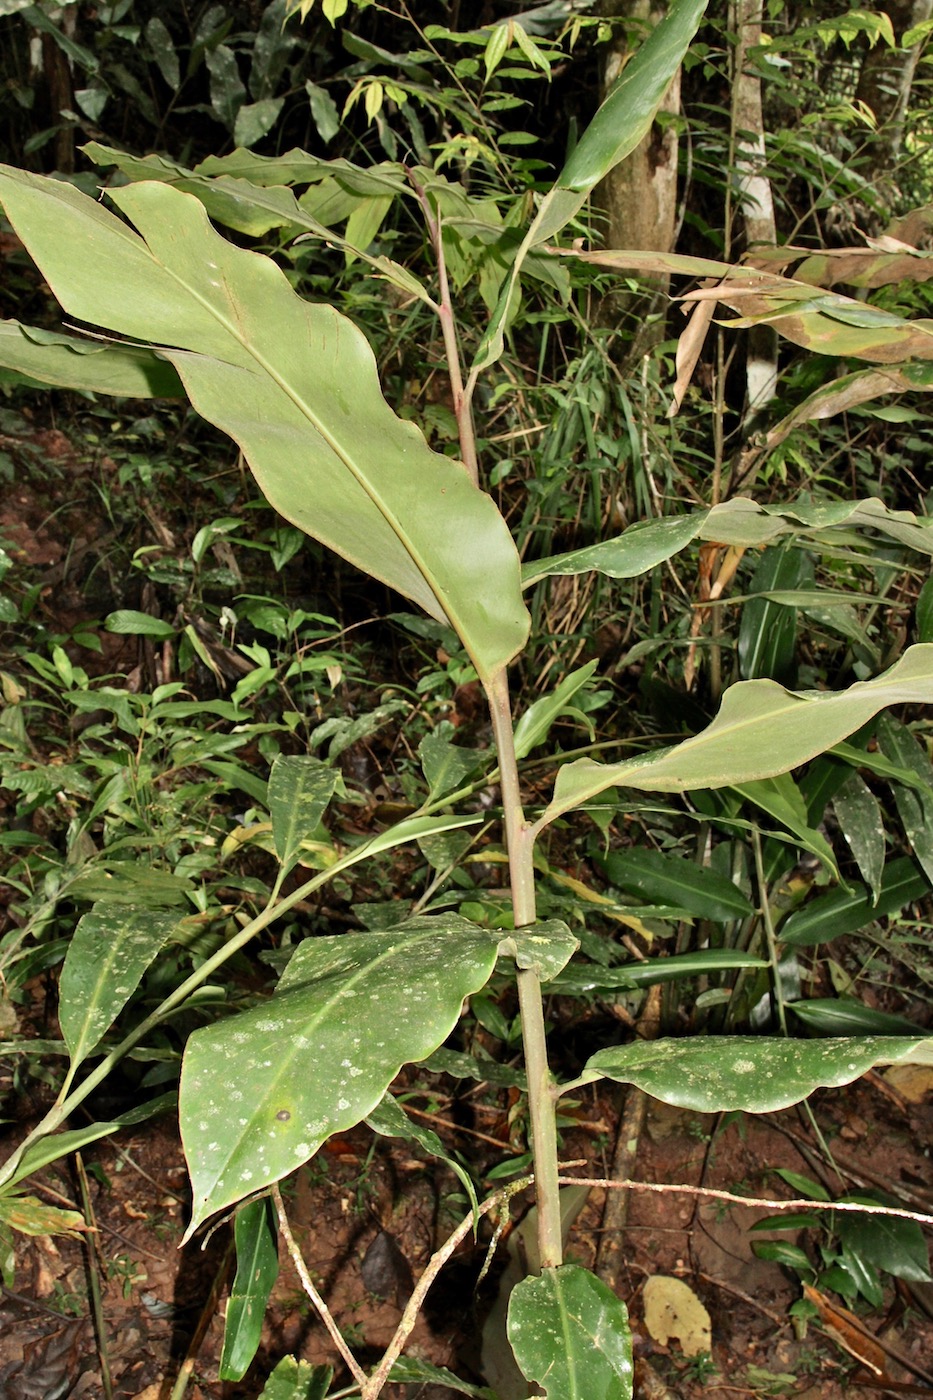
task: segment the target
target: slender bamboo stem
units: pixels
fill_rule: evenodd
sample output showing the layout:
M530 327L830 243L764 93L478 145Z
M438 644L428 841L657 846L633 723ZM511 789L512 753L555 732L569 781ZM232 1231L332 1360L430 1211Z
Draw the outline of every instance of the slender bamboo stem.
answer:
M548 1065L541 985L535 971L519 969L517 976L528 1092L538 1212L538 1242L541 1268L556 1267L563 1261L559 1201L555 1086ZM521 800L506 672L504 668L495 673L486 687L497 750L515 924L516 928L535 922L536 912L532 832L525 821Z

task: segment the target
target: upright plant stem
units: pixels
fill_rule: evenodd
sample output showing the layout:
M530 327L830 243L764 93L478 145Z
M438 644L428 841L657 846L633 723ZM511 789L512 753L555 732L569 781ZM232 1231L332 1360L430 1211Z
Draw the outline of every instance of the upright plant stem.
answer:
M555 1087L548 1066L542 995L539 978L533 970L519 969L517 976L531 1125L538 1214L538 1243L541 1268L556 1267L563 1261L559 1201ZM506 672L503 668L490 679L487 690L498 757L515 924L516 928L535 922L536 915L532 832L525 821L521 801Z

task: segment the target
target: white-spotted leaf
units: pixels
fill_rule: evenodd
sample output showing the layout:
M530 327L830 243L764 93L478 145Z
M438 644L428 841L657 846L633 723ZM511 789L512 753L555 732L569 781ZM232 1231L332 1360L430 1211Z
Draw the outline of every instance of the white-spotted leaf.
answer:
M100 904L80 919L70 942L61 974L59 1017L63 1036L69 1048L73 1066L80 1064L99 1042L134 992L146 970L181 922L178 912L162 911L126 904Z
M338 771L314 756L300 755L279 755L273 763L268 784L268 798L276 855L284 868L289 871L300 857L302 842L313 837L336 787Z
M578 1265L568 1264L522 1280L511 1292L506 1330L517 1362L527 1380L540 1386L550 1400L630 1400L633 1392L632 1342L625 1305L600 1278Z
M798 1103L819 1087L836 1087L850 1083L878 1064L933 1064L933 1038L878 1036L801 1041L747 1036L640 1041L599 1051L588 1060L584 1073L635 1085L662 1102L702 1112L771 1112Z
M271 999L256 1008L195 1032L189 1039L184 1058L180 1094L181 1133L193 1186L193 1215L188 1235L209 1215L282 1178L306 1162L332 1134L355 1125L374 1109L403 1063L422 1060L442 1044L458 1020L463 999L484 986L495 965L500 934L483 930L453 914L414 918L388 932L309 938L298 946Z

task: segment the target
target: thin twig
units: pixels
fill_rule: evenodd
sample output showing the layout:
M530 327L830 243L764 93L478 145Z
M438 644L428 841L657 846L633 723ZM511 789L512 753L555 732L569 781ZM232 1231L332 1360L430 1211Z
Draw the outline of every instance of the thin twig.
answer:
M808 1199L777 1200L744 1196L713 1188L674 1184L650 1183L632 1180L625 1181L602 1178L585 1178L559 1176L559 1185L586 1185L594 1188L631 1190L670 1194L683 1194L708 1197L738 1205L761 1207L774 1210L827 1210L898 1217L933 1226L933 1215L899 1208L850 1202L816 1201Z
M361 1387L362 1400L376 1400L387 1381L392 1368L414 1327L428 1291L443 1266L463 1239L475 1229L476 1213L471 1211L432 1257L420 1277L409 1299L392 1340L375 1372ZM485 1215L528 1187L534 1180L530 1174L510 1184L483 1202L478 1209L478 1215Z
M270 1194L276 1210L279 1226L288 1251L304 1289L308 1295L357 1384L365 1394L367 1378L342 1335L329 1309L314 1284L290 1227L279 1187L273 1183Z

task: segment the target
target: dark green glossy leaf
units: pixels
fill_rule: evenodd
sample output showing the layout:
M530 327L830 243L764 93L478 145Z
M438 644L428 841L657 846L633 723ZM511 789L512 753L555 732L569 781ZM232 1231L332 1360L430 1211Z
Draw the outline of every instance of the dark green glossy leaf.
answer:
M916 620L917 640L921 642L933 641L933 577L930 577L923 585L918 596L916 607Z
M194 1032L186 1046L180 1092L181 1131L193 1187L193 1214L188 1236L211 1214L288 1175L313 1156L326 1138L357 1123L373 1110L404 1062L422 1060L443 1043L458 1019L463 999L485 985L495 964L500 934L487 932L454 915L414 918L388 932L309 938L299 945L270 1000L254 1009Z
M886 1035L918 1035L922 1029L905 1018L877 1011L849 998L815 998L805 1001L788 1003L787 1008L806 1026L819 1034L835 1036L867 1034Z
M75 1068L95 1048L137 988L146 970L182 922L177 913L156 911L129 905L108 905L93 909L79 920L69 945L61 975L59 1021Z
M927 1244L920 1223L899 1217L870 1214L862 1215L840 1211L834 1218L836 1232L848 1252L878 1269L909 1281L927 1283L931 1281ZM895 1201L873 1196L848 1196L840 1199L857 1203L898 1205Z
M811 1275L814 1271L813 1266L807 1254L800 1247L784 1241L759 1241L752 1243L752 1249L757 1258L783 1265L796 1271ZM775 1221L770 1228L779 1228L779 1222Z
M887 1037L841 1038L812 1041L798 1041L743 1036L641 1042L597 1052L588 1062L584 1073L633 1084L664 1102L702 1112L738 1111L769 1112L797 1103L819 1087L835 1087L852 1082L877 1064L933 1063L933 1038Z
M685 909L695 916L717 922L727 922L752 916L756 910L740 889L727 878L708 868L698 866L687 856L677 857L634 848L610 853L601 862L611 882L621 889L638 894L651 904L669 904Z
M516 1360L527 1380L539 1385L550 1400L631 1400L633 1392L632 1342L625 1305L605 1283L578 1265L568 1264L522 1280L513 1288L508 1306L507 1332Z
M259 1347L268 1299L278 1276L277 1232L274 1209L268 1196L243 1205L236 1213L235 1230L237 1270L228 1301L224 1324L223 1349L218 1373L221 1380L240 1380L245 1374Z
M783 685L792 686L796 683L796 642L797 616L795 607L763 597L752 597L742 606L737 647L741 679L748 680L761 678L772 679ZM813 563L802 550L784 547L765 549L748 588L749 594L762 593L769 594L774 590L796 589L814 577Z
M792 946L810 946L859 931L875 919L896 914L909 903L928 897L931 884L910 858L900 858L888 863L876 902L866 887L855 885L851 891L838 890L818 895L784 921L779 930L779 941Z

